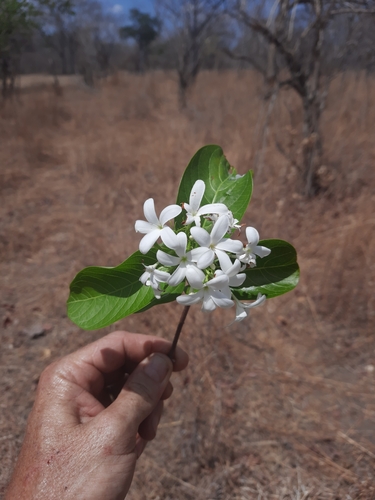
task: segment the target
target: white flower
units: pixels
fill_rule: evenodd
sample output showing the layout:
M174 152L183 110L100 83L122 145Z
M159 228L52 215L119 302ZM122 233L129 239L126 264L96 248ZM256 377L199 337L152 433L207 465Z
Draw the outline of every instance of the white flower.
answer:
M271 252L271 250L263 246L258 246L259 238L259 233L255 228L251 227L246 227L246 236L249 243L244 247L242 251L237 253L238 259L242 262L250 265L250 267L254 267L256 264L256 255L262 258L269 255Z
M246 278L246 274L242 273L238 274L242 269L241 267L241 263L237 258L233 264L230 259L226 254L227 260L226 258L222 259L221 264L222 269L217 271L214 276L219 276L223 274L227 275L229 279L229 287L238 287L242 285Z
M200 248L194 249L186 253L187 242L187 238L186 234L182 232L176 234L169 228L163 233L163 243L169 248L174 250L178 257L167 254L167 253L158 249L157 256L158 261L165 266L178 266L171 276L168 282L171 286L175 286L182 282L186 277L193 287L193 283L202 283L205 277L203 271L196 266L195 262L202 252Z
M239 220L234 218L233 213L230 211L228 211L229 225L229 229L236 229L240 230L241 229L241 225L239 224Z
M185 295L181 295L176 299L179 304L187 306L202 302L202 310L206 312L210 312L216 309L216 307L229 308L233 306L234 302L229 298L231 293L229 287L229 278L225 274L216 277L205 283L196 283L194 287L198 289L198 291Z
M256 301L255 301L251 303L241 303L237 298L233 296L236 306L236 317L234 321L234 322L238 322L241 321L247 317L249 313L249 309L262 305L265 301L266 300L266 296L259 293Z
M233 213L229 210L224 214L220 214L221 215L227 215L229 220L229 230L233 229L237 229L240 230L242 225L238 224L239 220L234 218ZM213 214L213 215L205 217L207 218L207 219L212 221L215 222L219 219L219 214Z
M188 225L194 222L198 228L201 225L200 216L209 214L222 213L227 213L228 209L225 204L219 203L210 204L200 207L201 202L204 194L205 188L205 184L203 180L197 180L194 184L190 194L189 203L184 203L183 206L187 213L187 217L184 224Z
M159 287L159 283L166 283L170 277L170 273L156 269L158 263L147 266L144 265L146 271L141 275L140 280L143 284L147 286L151 286L152 289L156 298L160 299L161 295L161 291Z
M180 206L176 205L170 205L163 209L158 219L155 211L154 200L151 198L144 202L144 214L147 221L137 220L135 224L135 230L145 235L140 242L139 249L145 255L152 247L160 236L163 238L164 227L167 222L180 214L182 210Z
M228 230L229 224L229 220L227 215L221 215L214 225L210 233L200 227L192 227L190 231L192 236L201 247L205 250L197 260L197 265L200 269L204 269L210 266L213 262L215 258L215 253L218 258L220 263L227 258L226 252L231 252L236 254L240 252L242 248L242 243L237 240L232 240L224 237Z

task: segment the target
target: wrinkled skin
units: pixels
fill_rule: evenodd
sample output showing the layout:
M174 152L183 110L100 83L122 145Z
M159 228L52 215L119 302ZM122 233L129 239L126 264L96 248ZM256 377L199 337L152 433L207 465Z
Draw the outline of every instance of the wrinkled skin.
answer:
M143 451L148 440L154 439L161 414L164 400L171 396L173 388L169 380L172 372L184 369L188 362L187 353L177 348L174 366L167 356L171 343L156 337L122 332L115 332L49 365L41 376L33 409L29 417L24 443L6 495L6 500L49 500L54 499L107 500L124 499L130 487L137 460Z

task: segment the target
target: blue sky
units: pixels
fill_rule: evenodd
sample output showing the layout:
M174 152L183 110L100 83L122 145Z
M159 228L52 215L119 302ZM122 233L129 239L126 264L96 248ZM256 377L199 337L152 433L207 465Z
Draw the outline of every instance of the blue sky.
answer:
M116 14L121 15L127 14L131 8L137 8L142 11L153 13L154 11L153 4L153 0L102 0L103 5L110 11Z

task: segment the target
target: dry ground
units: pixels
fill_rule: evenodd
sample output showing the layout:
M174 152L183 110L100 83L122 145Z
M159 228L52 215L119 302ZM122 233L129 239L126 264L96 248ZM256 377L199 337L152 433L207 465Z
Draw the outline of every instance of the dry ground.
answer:
M171 338L180 313L179 305L171 304L125 319L106 331L83 332L67 319L65 306L69 284L76 272L86 265L116 265L137 248L139 237L134 232L134 221L142 216L142 202L153 195L158 209L174 201L179 179L189 159L199 147L210 142L220 144L240 173L252 167L255 171L255 192L244 221L259 228L262 238L281 237L297 246L302 275L298 289L254 311L249 321L227 328L234 311L217 311L208 317L196 308L187 319L181 341L192 359L186 373L174 377L175 393L167 404L158 435L140 460L129 500L330 499L375 499L375 358L374 354L375 152L375 81L362 74L346 74L332 83L323 122L326 160L320 172L326 191L310 202L301 198L298 165L301 149L299 102L290 91L283 91L271 111L262 96L262 83L252 72L202 73L190 99L189 109L182 114L178 109L174 75L158 73L142 76L116 75L92 90L73 84L57 91L51 86L25 88L0 110L0 273L1 277L0 452L0 493L1 497L18 452L40 371L53 360L117 328L153 333ZM263 134L269 110L269 130ZM33 338L41 329L46 333Z

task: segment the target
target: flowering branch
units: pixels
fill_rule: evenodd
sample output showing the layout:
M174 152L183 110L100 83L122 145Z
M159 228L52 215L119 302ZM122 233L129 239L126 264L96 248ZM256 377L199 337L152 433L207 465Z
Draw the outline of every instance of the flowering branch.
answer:
M185 307L177 329L170 355L172 359L177 342L190 305L200 304L202 311L209 313L218 308L235 308L234 322L245 320L251 309L264 303L266 299L272 298L292 290L298 282L299 274L296 252L292 245L282 240L260 240L258 231L249 225L245 230L246 242L238 240L244 223L240 223L252 195L252 175L250 171L241 176L229 165L219 146L206 146L197 152L187 167L180 183L176 204L166 206L157 217L153 197L146 200L143 206L145 220L136 220L135 230L143 235L139 245L139 250L117 267L89 267L78 273L71 284L68 302L68 315L76 324L85 329L95 329L105 327L135 312L142 312L156 305L175 301Z

